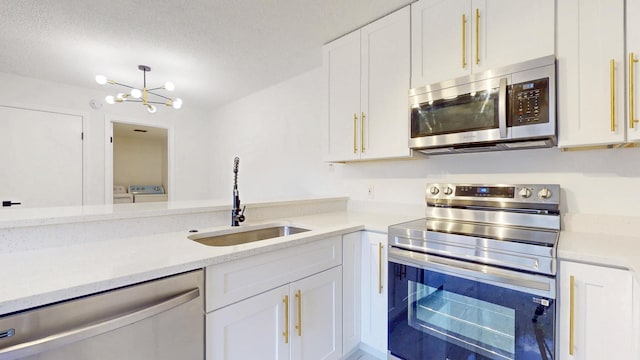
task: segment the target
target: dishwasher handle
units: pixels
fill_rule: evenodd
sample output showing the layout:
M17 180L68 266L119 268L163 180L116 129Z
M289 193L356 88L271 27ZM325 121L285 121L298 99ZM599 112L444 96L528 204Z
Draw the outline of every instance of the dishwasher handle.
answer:
M154 316L186 303L201 296L199 288L194 288L170 298L145 307L121 314L103 321L64 331L48 336L8 347L0 350L0 358L16 359L41 353L45 351L92 337L123 327Z

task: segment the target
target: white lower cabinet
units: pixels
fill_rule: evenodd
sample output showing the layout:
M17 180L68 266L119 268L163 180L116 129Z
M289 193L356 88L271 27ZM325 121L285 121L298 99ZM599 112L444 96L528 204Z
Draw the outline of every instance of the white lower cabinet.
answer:
M633 355L637 339L634 335L633 304L632 300L633 292L632 276L630 271L600 266L564 261L560 262L560 309L558 359L565 360L638 359Z
M334 268L269 291L207 314L207 336L208 340L207 359L213 360L280 359L340 359L342 355L342 310L341 306L342 278L341 266Z
M388 270L387 259L387 249L388 239L387 234L368 232L362 232L361 285L362 283L361 300L361 341L364 348L378 357L386 357L387 349L387 306L388 302L387 295L387 274Z
M343 258L342 262L343 276L343 354L345 357L349 355L359 347L361 339L361 316L360 312L361 306L361 232L357 231L349 234L343 235Z
M342 358L342 239L338 236L302 245L211 266L206 268L206 359L213 360L277 359L314 360L327 360Z

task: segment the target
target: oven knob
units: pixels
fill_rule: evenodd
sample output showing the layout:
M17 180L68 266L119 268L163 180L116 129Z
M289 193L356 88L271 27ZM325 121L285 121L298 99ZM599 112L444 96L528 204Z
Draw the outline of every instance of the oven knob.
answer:
M523 198L529 198L531 195L531 190L527 188L523 188L519 191L519 195Z
M552 192L547 188L543 188L538 192L538 196L542 199L547 199L551 197L552 196Z
M453 193L453 189L450 187L446 187L444 191L444 194L447 195L451 195Z
M433 195L437 195L439 193L439 189L435 186L432 186L430 189L430 193Z

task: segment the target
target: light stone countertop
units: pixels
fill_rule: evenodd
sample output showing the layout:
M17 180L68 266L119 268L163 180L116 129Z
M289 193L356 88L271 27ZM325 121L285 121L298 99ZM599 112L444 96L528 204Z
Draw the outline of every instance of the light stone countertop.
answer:
M0 263L2 267L2 280L0 294L0 315L132 284L204 267L223 262L298 245L359 230L386 232L389 225L414 219L415 216L384 215L360 213L334 212L243 224L243 226L274 222L305 227L312 230L303 233L234 246L220 247L206 246L187 239L190 234L186 231L108 240L0 254ZM200 233L228 229L229 225L199 230Z
M325 238L362 230L387 233L387 226L419 218L411 215L397 215L344 211L336 211L302 216L245 223L241 226L276 222L310 228L308 232L246 244L226 247L209 247L187 239L188 231L164 233L146 236L139 236L5 253L0 253L3 275L0 285L0 316L17 311L149 280L253 255L299 245ZM583 218L568 216L565 220L558 247L558 259L576 261L628 269L637 277L640 269L640 236L633 236L637 219L605 219L601 217ZM228 229L229 225L199 229L200 233ZM615 232L597 221L615 223Z

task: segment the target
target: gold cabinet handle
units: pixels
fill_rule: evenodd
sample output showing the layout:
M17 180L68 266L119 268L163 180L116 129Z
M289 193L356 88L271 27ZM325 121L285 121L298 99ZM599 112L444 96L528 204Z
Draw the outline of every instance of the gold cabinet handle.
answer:
M611 59L610 62L610 84L611 90L610 88L611 116L611 132L615 132L615 59Z
M285 305L285 312L284 310L285 316L285 329L283 333L284 338L285 340L285 344L288 344L289 340L289 299L288 295L285 295L283 301Z
M629 126L631 129L635 128L635 123L640 121L635 119L635 88L634 84L635 78L634 71L635 63L639 62L635 57L633 51L629 55Z
M383 287L382 280L382 270L383 264L382 266L383 250L383 245L381 241L379 244L379 274L378 272L379 278L379 294L382 294Z
M479 10L480 9L476 8L475 25L475 53L475 64L479 64L480 61L479 56L479 21L480 17Z
M465 53L466 47L466 25L467 21L466 18L466 14L462 14L462 68L466 68L466 57Z
M354 113L353 122L353 147L354 154L358 153L357 152L357 119L358 117L356 113Z
M365 136L364 137L365 121L365 114L363 111L361 114L361 152L365 153L365 146L364 142Z
M575 298L575 289L574 291L575 283L575 277L570 275L570 300L569 323L569 354L572 355L574 354L574 316L575 308L574 310Z
M302 324L301 317L301 290L298 290L295 295L297 299L298 307L298 322L296 326L298 336L301 336L301 322Z

